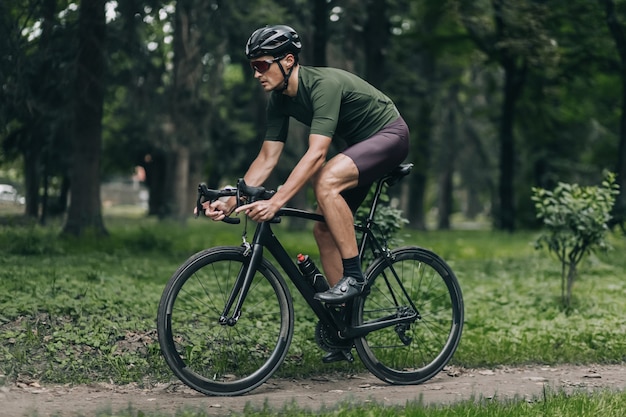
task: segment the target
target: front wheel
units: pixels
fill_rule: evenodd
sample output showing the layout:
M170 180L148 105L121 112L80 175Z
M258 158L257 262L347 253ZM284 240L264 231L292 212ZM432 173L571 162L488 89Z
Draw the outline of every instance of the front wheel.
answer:
M356 349L363 363L378 378L391 384L417 384L425 382L440 372L452 357L460 341L463 323L464 310L461 290L456 277L448 265L433 252L415 247L394 249L389 259L379 258L369 267L366 276L370 292L356 299L353 320L357 326L385 319L402 317L407 321L374 331L355 341Z
M208 395L239 395L254 389L267 380L284 360L293 334L293 306L288 288L276 269L267 260L262 259L243 304L241 315L237 321L226 322L220 319L227 301L237 284L241 282L249 261L241 247L218 247L201 252L191 257L176 271L165 288L158 308L157 327L160 346L166 362L178 378L191 388ZM238 296L240 288L233 292Z

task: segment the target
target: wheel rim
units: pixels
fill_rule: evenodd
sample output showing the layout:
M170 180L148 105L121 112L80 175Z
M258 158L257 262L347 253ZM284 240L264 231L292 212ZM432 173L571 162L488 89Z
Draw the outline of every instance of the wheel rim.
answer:
M373 332L358 340L356 344L359 354L370 371L380 378L395 383L421 383L438 373L449 360L457 347L460 338L462 325L462 300L458 286L448 267L441 261L425 252L408 250L396 252L394 267L411 298L419 314L419 319ZM357 318L360 324L390 315L410 317L414 312L414 308L402 297L394 301L389 295L388 285L392 286L397 294L401 294L389 269L382 262L372 266L369 276L373 279L369 295L357 305Z
M205 258L191 264L182 274L178 284L172 288L164 318L164 337L160 338L166 361L181 380L193 388L205 393L231 395L245 392L258 386L268 378L284 359L291 337L289 322L293 320L293 314L283 315L283 309L289 311L287 299L284 292L275 288L281 285L277 279L267 279L273 275L264 267L257 272L247 296L241 316L234 326L220 324L219 319L235 278L246 259L237 251L221 254L219 259Z

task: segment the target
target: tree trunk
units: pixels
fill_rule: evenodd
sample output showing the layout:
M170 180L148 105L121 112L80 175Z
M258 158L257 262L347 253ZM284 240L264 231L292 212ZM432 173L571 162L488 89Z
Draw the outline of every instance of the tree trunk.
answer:
M513 133L513 123L515 112L515 105L517 89L515 84L516 70L515 65L508 68L505 67L505 86L500 125L499 138L500 143L499 192L499 202L497 222L497 227L502 230L514 231L515 225L514 190L514 155L515 151Z
M100 186L100 165L102 134L103 93L105 24L104 0L81 1L79 19L79 47L77 61L74 103L75 102L73 139L70 206L63 232L78 236L88 229L99 235L106 234L101 213Z
M436 33L439 28L439 24L445 13L446 7L446 2L427 2L423 4L425 9L418 25L424 40L422 44L415 45L418 55L408 60L406 65L417 69L421 86L414 87L416 90L400 92L400 97L406 94L416 95L413 91L417 92L418 107L413 114L408 113L410 108L400 108L400 112L405 112L405 118L411 127L410 150L409 161L415 164L412 174L408 180L408 210L404 212L411 228L422 230L427 230L425 196L431 168L433 133L435 124L432 113L436 103L436 99L441 83L438 68L438 48L433 46L430 42L437 37Z
M190 193L188 187L189 183L190 161L190 155L189 148L183 145L179 145L174 149L173 156L174 164L173 201L175 202L173 214L174 218L182 222L184 222L186 218L190 216L193 210L193 206L188 205Z
M505 46L509 38L505 9L507 2L503 0L492 0L493 14L495 30L492 35L486 36L473 19L464 18L463 22L470 35L479 48L492 59L497 60L504 70L504 96L501 110L499 132L500 151L499 166L499 187L498 194L499 198L496 202L495 222L496 227L502 230L514 231L515 227L514 169L515 155L514 136L513 132L515 112L515 106L524 85L527 68L526 59L515 51ZM462 5L472 5L474 2L463 2ZM503 46L497 47L502 42Z
M197 199L197 190L200 183L205 182L203 170L205 163L205 155L198 153L190 152L188 156L189 158L189 173L186 194L186 198L183 200L185 203L184 207L181 207L183 218L188 218L192 215Z
M159 219L171 219L184 223L187 217L193 213L193 206L188 205L190 193L188 188L190 181L189 175L190 157L190 152L188 147L180 143L174 145L170 151L165 157L165 179L162 187L165 192L165 202L161 208L159 214ZM193 193L195 196L195 188Z
M614 207L613 214L615 219L614 223L621 224L623 228L626 221L626 61L624 61L622 65L622 105L619 138L617 168L617 183L620 188L620 192L616 198L616 203Z
M453 200L452 196L453 184L452 180L453 174L453 170L447 168L439 175L438 198L438 217L437 228L440 230L449 230L451 227L450 216L451 218Z
M34 144L36 146L30 146L23 151L24 169L25 197L26 204L25 211L26 216L37 219L39 212L39 206L40 200L39 195L41 164L41 147ZM28 142L32 144L34 137Z
M312 58L312 66L326 66L326 48L328 35L327 34L327 28L329 20L328 11L328 1L313 0L313 23L312 27L313 33Z
M567 267L567 284L564 307L568 308L571 307L571 299L573 286L577 273L577 264L574 262L570 262Z
M366 2L367 8L367 19L364 30L363 35L365 59L365 77L369 83L380 89L385 79L385 64L386 60L385 53L390 34L389 27L389 22L386 16L387 0L370 0Z
M40 195L41 181L44 168L44 154L42 150L50 147L48 142L51 135L52 128L49 118L50 109L60 105L54 98L44 80L52 74L53 58L49 51L51 38L53 33L56 7L56 0L44 0L42 4L41 34L38 44L37 57L40 61L31 80L32 97L30 98L31 118L27 132L26 144L22 150L24 163L25 197L26 202L25 213L28 217L37 218L41 212L40 221L43 225L43 217L45 213L45 207L40 208L41 199Z
M498 59L504 70L504 96L502 106L499 134L500 147L499 202L496 225L499 229L513 232L515 228L515 217L514 180L515 172L514 168L515 156L514 135L513 130L515 114L515 106L524 85L526 72L526 63L524 58L520 63L514 52L505 49L498 53ZM503 39L507 28L505 23L503 10L505 2L501 0L493 0L497 39Z
M440 169L438 183L438 229L443 230L450 229L451 225L450 219L453 208L453 177L455 166L456 158L458 123L456 115L457 109L457 102L456 98L458 86L453 86L450 90L446 106L447 115L441 141L441 151L438 159L438 165Z
M167 201L165 183L166 185L166 157L164 152L155 149L153 152L146 156L143 165L146 175L145 183L149 190L148 215L163 216Z
M626 220L626 27L619 23L615 9L615 4L613 0L600 0L600 3L604 5L605 9L607 25L616 45L617 52L620 58L620 69L622 89L621 109L621 113L619 129L619 140L617 161L616 165L617 181L621 191L617 198L613 211L614 219L613 224L618 223L623 225Z
M418 111L418 121L416 131L411 133L411 142L410 159L415 165L410 180L410 188L408 205L409 209L405 213L411 227L420 230L426 230L425 207L424 203L428 173L430 166L431 144L431 139L433 123L431 115L432 108L430 104L429 95L424 95Z
M191 149L201 149L201 142L199 125L204 125L204 118L196 116L207 109L200 109L199 101L199 86L202 75L200 33L195 27L198 16L203 9L192 0L177 1L175 16L174 41L174 58L173 63L174 81L171 92L170 111L171 129L166 133L170 138L170 152L168 164L166 194L168 201L166 215L182 222L192 213L193 207L188 204L195 194L195 190L189 190L189 183L190 153Z

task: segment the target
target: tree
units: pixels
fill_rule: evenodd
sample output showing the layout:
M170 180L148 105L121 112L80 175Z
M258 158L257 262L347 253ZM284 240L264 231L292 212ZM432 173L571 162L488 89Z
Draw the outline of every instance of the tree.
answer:
M329 10L329 1L310 0L313 10L313 19L312 29L313 33L312 52L312 62L314 66L326 66L326 57L328 34Z
M367 14L363 30L363 48L365 60L365 78L373 85L378 88L382 88L384 82L387 74L387 51L391 34L388 13L388 0L371 0L365 2Z
M76 80L74 94L74 120L71 183L71 200L66 221L62 233L79 236L87 231L100 235L106 234L101 211L100 188L100 163L102 135L102 121L104 90L103 80L105 61L105 30L106 26L104 8L106 0L83 0L80 6L78 35L80 40L77 56Z
M412 228L426 229L426 213L429 207L429 187L432 183L441 202L446 202L446 213L452 206L452 177L458 167L455 160L461 141L456 136L460 133L459 125L464 121L460 114L452 115L450 111L457 111L458 102L461 98L475 93L473 84L467 87L474 47L464 32L453 7L454 1L429 0L421 2L402 2L404 9L393 9L396 13L391 15L393 36L390 41L388 74L384 86L397 105L411 129L411 147L410 160L416 165L409 180L403 185L406 201L403 208ZM487 169L489 164L480 164L480 168ZM457 125L449 125L451 120ZM438 187L443 183L447 187Z
M189 176L191 172L191 155L195 147L200 144L199 138L200 132L197 126L199 121L200 107L200 97L198 89L202 74L201 59L201 39L202 35L197 26L202 15L201 8L193 0L177 1L175 14L173 44L174 42L173 82L170 88L170 96L168 114L168 151L168 167L165 186L168 195L172 196L167 214L172 217L181 220L189 215L191 205L187 204L193 191L189 189Z
M571 297L573 285L576 278L578 265L585 255L597 248L606 248L607 244L605 240L607 228L615 198L619 193L619 187L615 182L615 174L607 173L601 187L582 187L577 184L559 183L552 192L538 187L533 188L533 199L537 213L537 217L542 220L547 230L537 239L537 248L545 247L558 258L561 263L562 300L564 307L569 308L571 304Z
M515 227L514 181L515 177L516 153L514 135L514 124L517 110L516 106L521 95L531 66L541 66L545 61L545 56L550 55L550 43L542 20L548 15L546 6L529 0L512 3L501 0L491 0L489 7L483 2L459 2L463 24L479 49L486 55L487 59L497 62L503 70L503 94L499 119L499 166L498 203L495 222L497 227L503 230L513 231ZM491 13L491 20L487 17Z
M69 87L73 72L70 70L75 48L72 13L68 13L61 19L58 12L59 7L65 7L65 1L46 0L35 2L22 2L2 3L0 13L5 18L1 22L3 49L0 79L3 93L0 97L2 118L4 129L2 133L5 156L10 161L21 156L26 200L25 215L34 218L40 217L40 222L44 223L51 206L62 211L66 208L62 196L57 204L51 204L49 196L51 178L55 176L66 178L67 168L68 133L71 120Z
M162 214L167 195L165 188L165 157L167 153L162 145L163 132L162 128L167 100L164 96L165 82L171 78L167 76L168 57L171 52L171 44L165 42L167 20L161 20L158 16L166 14L166 10L160 8L154 1L131 0L118 3L119 17L107 23L108 54L107 87L103 137L103 176L128 175L137 166L143 167L146 174L145 184L149 189L148 215L157 215Z
M617 52L619 57L618 70L620 75L621 85L621 113L619 125L619 141L616 167L618 184L622 190L626 190L626 27L626 23L620 22L616 8L616 3L612 0L599 0L600 4L604 6L606 17L606 22L610 33L615 43ZM626 196L623 191L618 195L614 213L616 222L622 224L626 221ZM626 13L626 8L621 10Z
M467 207L466 214L492 210L497 227L537 225L530 198L530 184L552 188L558 180L586 183L604 167L616 171L619 185L624 176L624 65L623 60L624 0L556 0L548 6L545 1L460 0L380 0L356 1L278 0L180 1L130 0L117 3L117 15L106 23L106 70L102 76L103 100L101 133L103 149L99 170L103 180L112 173L129 175L137 164L145 167L150 191L150 214L180 218L189 216L197 182L206 181L214 187L232 183L246 170L262 141L266 96L251 73L242 48L249 34L261 25L287 22L296 28L303 37L302 65L331 65L353 71L379 87L394 100L411 129L411 161L416 165L413 173L395 193L413 228L426 228L426 212L439 200L440 227L452 227L447 220L452 208ZM64 0L0 1L0 47L7 52L0 57L0 119L1 161L22 168L28 215L35 217L62 208L69 181L69 159L80 162L71 152L71 130L87 132L82 123L71 124L81 104L72 102L79 14L74 3ZM281 163L267 185L276 187L303 152L307 129L294 124ZM294 204L310 204L310 193Z

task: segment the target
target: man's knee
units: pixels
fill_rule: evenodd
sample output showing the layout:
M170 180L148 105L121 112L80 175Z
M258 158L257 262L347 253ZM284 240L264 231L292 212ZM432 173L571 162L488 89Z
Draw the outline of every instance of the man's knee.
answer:
M339 154L333 158L318 172L313 184L316 193L325 193L338 194L346 189L354 187L358 182L358 169L352 160L345 155Z
M333 176L326 173L321 173L318 177L313 187L316 198L319 202L323 202L328 201L329 198L336 198L340 191L339 184Z

